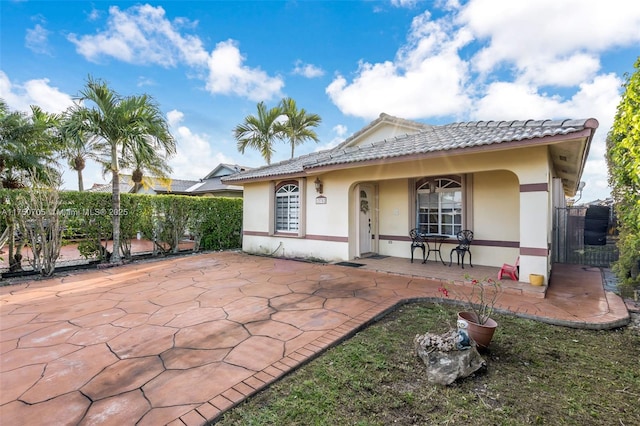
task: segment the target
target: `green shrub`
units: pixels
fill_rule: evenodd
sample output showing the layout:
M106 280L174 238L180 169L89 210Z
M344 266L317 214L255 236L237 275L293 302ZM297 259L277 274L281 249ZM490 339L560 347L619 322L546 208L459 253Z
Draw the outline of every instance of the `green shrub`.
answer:
M242 198L195 197L172 195L121 194L121 209L120 213L121 241L120 250L125 258L131 258L131 240L137 237L138 232L156 244L156 249L162 252L178 252L179 243L186 235L194 241L194 250L221 250L241 247L242 211ZM98 260L108 260L110 253L104 243L112 237L112 214L111 193L103 193L67 191L60 193L60 205L57 212L64 217L65 228L63 236L65 243L78 242L80 253L87 258L97 257ZM3 229L15 220L16 215L24 208L19 200L24 190L0 190L0 223Z

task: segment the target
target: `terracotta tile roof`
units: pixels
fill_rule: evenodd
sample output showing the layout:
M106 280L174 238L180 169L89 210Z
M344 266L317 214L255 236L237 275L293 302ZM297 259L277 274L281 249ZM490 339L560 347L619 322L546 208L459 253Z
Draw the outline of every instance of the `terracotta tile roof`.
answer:
M348 146L345 142L353 140L353 136L333 149L309 154L285 161L225 177L222 181L227 183L289 175L301 175L315 168L339 165L355 164L370 161L446 151L463 150L467 148L538 139L581 132L586 129L596 129L598 124L596 119L574 120L483 121L467 122L425 127L416 133L398 136L362 146Z
M354 133L336 147L338 149L349 145L349 144L360 136L365 134L370 130L376 127L380 123L387 123L401 127L414 129L415 132L425 129L431 128L432 126L420 122L412 121L389 115L385 113L381 113L379 117L361 129Z

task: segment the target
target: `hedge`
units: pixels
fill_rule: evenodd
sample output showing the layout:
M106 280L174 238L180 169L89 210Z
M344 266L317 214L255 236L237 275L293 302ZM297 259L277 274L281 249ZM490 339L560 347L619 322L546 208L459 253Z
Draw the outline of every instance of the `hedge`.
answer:
M194 250L219 250L240 248L242 243L242 198L206 197L194 197L175 195L152 195L123 193L121 197L120 217L121 247L123 255L127 258L131 256L131 242L139 232L146 238L155 242L157 251L164 252L177 252L180 242L186 234L195 242ZM81 253L88 257L97 256L103 259L109 255L100 245L101 241L112 239L112 197L110 193L102 193L63 191L60 195L60 203L59 214L64 225L64 241L69 242L78 242ZM17 201L22 190L0 189L0 222L3 230L17 214L33 214Z

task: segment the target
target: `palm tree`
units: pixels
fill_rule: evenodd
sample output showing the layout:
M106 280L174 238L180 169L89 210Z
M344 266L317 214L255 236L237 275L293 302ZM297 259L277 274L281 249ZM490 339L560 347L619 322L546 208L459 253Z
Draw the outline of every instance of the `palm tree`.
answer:
M168 158L163 155L156 155L148 150L153 147L147 145L143 145L134 150L132 158L128 159L121 164L122 169L132 169L132 178L135 188L134 192L138 191L140 187L145 185L145 172L147 172L154 178L158 178L164 182L170 182L170 175L172 171L171 166L167 163Z
M28 184L33 179L47 183L51 183L60 177L58 166L55 155L60 146L56 138L56 130L58 126L60 117L54 114L47 113L37 106L31 106L31 115L9 110L5 102L0 99L0 188L21 188Z
M31 106L31 115L15 111L10 111L6 103L0 99L0 188L17 189L39 182L49 185L58 183L60 175L55 155L60 146L57 139L56 132L60 117L54 114L49 114L36 106ZM8 245L9 255L9 266L11 271L21 270L22 251L22 244L15 244L15 224L12 217L8 216L5 218L9 233Z
M79 103L72 107L73 124L70 129L74 133L84 132L91 137L95 137L95 149L102 159L103 165L108 167L112 175L113 245L112 263L119 263L121 259L120 252L120 176L121 164L131 164L137 154L143 164L154 164L155 158L168 158L176 153L175 141L169 130L168 125L158 106L152 98L146 95L122 97L112 89L103 81L89 77L86 87L81 91L79 99L82 103L87 102L93 103L92 108Z
M9 110L8 106L4 100L0 98L0 188L3 188L3 178L6 168L12 167L13 158L16 154L18 146L16 139L17 130L24 125L24 116L17 112Z
M69 123L73 123L74 118L68 115L64 121L60 128L60 137L62 141L62 157L68 161L69 167L77 173L78 181L78 192L84 192L83 175L83 171L86 165L86 160L90 158L95 158L94 152L96 139L94 136L88 135L83 130L73 131L73 124L69 125Z
M246 148L250 147L259 151L269 165L274 151L273 146L274 139L279 139L283 138L282 127L277 119L283 114L282 109L278 106L268 110L264 102L257 103L257 116L250 115L245 118L243 123L236 126L234 130L234 134L237 141L237 147L240 153L244 154Z
M298 110L295 100L291 98L286 98L281 101L280 107L283 113L286 117L285 121L281 123L282 129L291 144L291 158L293 158L295 146L303 144L307 140L312 140L317 143L319 139L316 133L310 128L317 127L321 122L321 117L316 114L309 114L303 109Z

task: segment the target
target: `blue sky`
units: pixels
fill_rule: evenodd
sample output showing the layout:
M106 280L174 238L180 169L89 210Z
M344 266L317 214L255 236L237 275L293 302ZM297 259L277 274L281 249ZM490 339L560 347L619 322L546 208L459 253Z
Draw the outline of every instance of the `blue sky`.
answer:
M89 75L105 80L122 96L145 93L152 95L166 114L178 146L178 154L171 161L174 178L200 179L221 162L257 167L265 163L257 152L248 150L242 156L237 150L232 129L255 111L259 100L273 106L286 95L295 99L299 107L322 116L318 144L308 143L296 149L296 155L332 147L383 113L436 125L459 121L595 117L600 122L583 175L585 186L582 202L609 196L604 141L613 121L625 73L633 72L633 65L640 52L640 2L636 0L538 0L534 2L494 0L446 1L158 1L154 2L94 1L0 1L0 95L12 109L27 111L32 103L52 112L64 111L83 87ZM108 182L93 163L85 171L85 185ZM291 149L285 143L277 144L273 161L288 159ZM64 173L64 188L77 188L75 173Z

